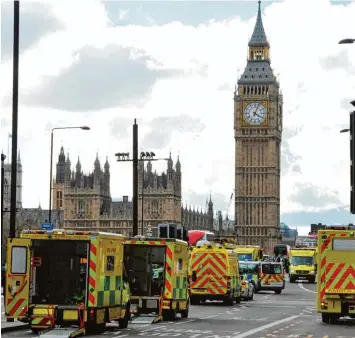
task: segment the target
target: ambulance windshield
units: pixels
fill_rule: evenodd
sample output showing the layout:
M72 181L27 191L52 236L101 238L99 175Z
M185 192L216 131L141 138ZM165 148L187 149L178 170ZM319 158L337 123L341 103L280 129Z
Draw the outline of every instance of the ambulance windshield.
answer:
M252 274L258 273L258 263L240 263L239 266L240 274L249 273L254 273Z
M313 257L307 257L297 256L293 256L291 259L291 265L296 266L301 265L312 266L314 264Z

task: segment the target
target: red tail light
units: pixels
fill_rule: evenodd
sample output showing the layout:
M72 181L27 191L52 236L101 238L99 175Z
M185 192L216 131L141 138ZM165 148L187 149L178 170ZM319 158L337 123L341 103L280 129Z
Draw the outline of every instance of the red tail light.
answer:
M244 282L242 282L241 285L244 286L247 284Z

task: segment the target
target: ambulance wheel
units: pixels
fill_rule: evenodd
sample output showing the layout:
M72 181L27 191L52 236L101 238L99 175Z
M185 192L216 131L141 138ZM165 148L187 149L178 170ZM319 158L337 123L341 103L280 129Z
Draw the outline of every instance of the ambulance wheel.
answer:
M130 308L128 305L125 312L125 314L124 318L119 319L118 321L119 329L126 329L128 326L130 318Z
M330 324L329 323L330 316L328 314L322 313L322 322L326 324Z
M249 300L253 300L254 292L253 292L249 298Z
M311 277L309 280L309 284L310 283L314 284L315 282L315 277Z
M234 300L236 304L240 304L241 300L241 297L236 297Z
M330 315L329 323L332 324L336 324L338 320L340 317L341 316L335 315Z
M282 290L275 290L275 292L274 290L275 294L281 294Z
M164 321L175 321L176 319L176 311L174 310L163 310L162 314L163 320Z
M87 333L91 335L91 334L95 335L96 334L100 334L104 332L105 331L106 323L107 322L101 323L97 323L93 321L88 321L86 324L86 329Z
M105 330L106 323L102 323L98 324L96 323L89 323L86 328L88 334L100 334L104 332Z
M197 298L193 296L190 298L190 301L191 305L198 305L200 304L200 300Z
M290 283L295 283L295 279L292 277L289 278Z
M227 297L223 299L223 301L224 305L228 305L229 306L233 305L234 298L233 300L232 296L228 296L230 295L226 296Z
M34 334L38 334L41 330L37 328L31 328L33 327L30 328L31 330Z
M322 322L326 324L336 324L336 323L339 318L339 316L338 315L334 315L325 313L322 313Z
M189 309L189 305L190 301L188 299L186 309L181 311L181 317L186 319L187 317L188 319Z

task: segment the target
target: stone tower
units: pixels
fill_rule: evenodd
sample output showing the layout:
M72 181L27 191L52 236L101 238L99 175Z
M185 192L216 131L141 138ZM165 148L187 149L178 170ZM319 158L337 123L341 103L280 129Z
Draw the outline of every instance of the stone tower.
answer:
M280 148L282 133L282 112L283 102L279 84L270 65L270 46L267 40L263 25L261 11L261 5L259 0L257 19L253 33L248 45L248 58L246 67L238 82L234 95L234 121L235 143L235 218L236 230L239 235L239 239L242 244L251 244L260 245L269 251L277 241L280 222Z
M143 221L143 234L148 225L155 227L160 223L164 222L181 223L181 178L182 174L181 169L181 164L178 157L175 167L170 153L170 155L167 161L167 170L160 175L155 171L153 171L152 162L148 162L145 170L143 162L139 162L139 175L138 180L139 184L138 193L139 202L138 205L139 233L141 233L142 225L142 219ZM143 203L143 210L142 207L142 201Z
M4 166L4 206L3 206L5 211L9 211L10 210L11 200L11 169L12 165L9 163L5 163ZM18 152L17 161L17 171L16 194L16 208L19 209L22 207L22 175L23 171L22 166L20 154L20 152Z
M70 166L69 153L66 160L65 156L64 151L63 145L60 149L60 152L58 156L58 161L56 165L56 170L55 179L53 179L52 202L52 210L64 210L64 193L65 181L71 179L66 176L66 172L68 163L69 163L69 169L70 171Z
M107 157L103 170L100 163L98 153L94 162L94 170L88 174L83 173L79 157L78 159L75 168L71 173L71 164L68 156L65 163L64 178L63 204L65 205L64 212L64 227L83 227L98 230L100 227L100 218L103 216L109 216L111 212L110 179L110 168Z

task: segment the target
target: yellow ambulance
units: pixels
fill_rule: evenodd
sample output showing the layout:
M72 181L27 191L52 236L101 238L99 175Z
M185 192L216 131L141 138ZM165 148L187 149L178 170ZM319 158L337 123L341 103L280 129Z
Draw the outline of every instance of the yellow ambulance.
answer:
M6 317L29 322L30 329L35 332L53 329L61 331L53 333L62 336L73 337L86 332L93 333L100 333L104 331L106 322L117 321L120 328L127 328L130 314L129 286L127 277L123 272L123 246L124 236L117 234L94 232L63 230L58 229L53 231L35 230L23 230L19 238L8 239L7 252L7 267L5 298L6 306Z
M232 305L234 301L240 304L241 296L241 283L239 271L238 256L232 249L228 249L225 245L218 244L206 243L192 248L189 265L189 276L190 288L189 288L191 304L198 304L202 301L211 300L221 300L228 305Z
M355 226L328 226L326 229L318 231L318 263L317 286L317 293L316 298L317 312L321 313L323 323L336 323L339 318L347 316L355 318Z

